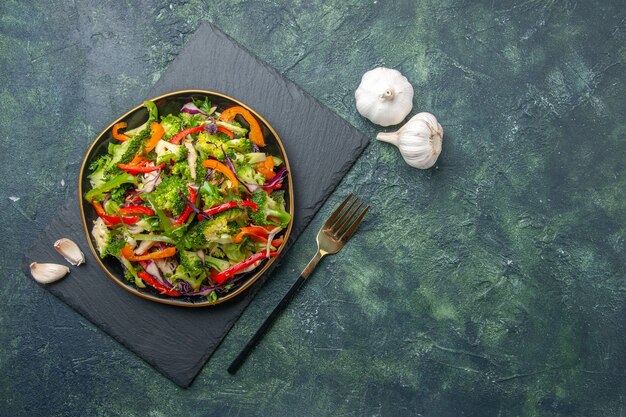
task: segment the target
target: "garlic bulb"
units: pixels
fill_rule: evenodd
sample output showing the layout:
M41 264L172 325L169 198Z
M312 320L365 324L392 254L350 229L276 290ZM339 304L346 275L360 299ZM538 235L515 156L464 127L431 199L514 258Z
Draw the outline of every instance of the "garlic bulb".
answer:
M399 149L406 163L416 168L425 169L432 167L435 163L442 149L443 129L435 117L429 113L423 112L415 115L401 128L396 132L389 133L383 132L379 133L376 138L381 141L387 142L396 145Z
M412 103L414 91L412 86L407 79L398 71L394 69L379 67L365 73L358 88L355 92L356 107L359 113L374 123L383 126L389 126L398 124L409 114L412 109Z
M56 281L62 278L70 272L69 268L63 265L48 263L40 263L34 262L30 264L30 270L31 274L36 281L42 284L48 284Z
M85 257L84 255L76 243L71 240L66 238L58 239L54 244L54 248L71 264L75 266L80 265L85 262Z

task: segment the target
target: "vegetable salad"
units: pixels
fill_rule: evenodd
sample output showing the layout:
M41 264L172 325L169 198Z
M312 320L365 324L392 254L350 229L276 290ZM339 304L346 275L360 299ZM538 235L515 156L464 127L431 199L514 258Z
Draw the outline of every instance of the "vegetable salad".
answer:
M214 301L235 288L244 274L256 269L268 258L275 257L284 240L283 234L292 219L285 207L282 186L288 174L281 158L263 151L265 144L260 124L249 111L239 105L220 111L207 98L186 103L177 114L159 115L156 105L150 101L143 102L148 111L148 120L141 126L129 130L124 122L113 125L111 143L106 154L91 163L89 178L91 187L83 197L96 209L99 218L93 223L92 234L100 257L113 256L121 262L127 279L140 288L151 287L160 293L173 297L190 296ZM238 115L247 123L247 128L235 120Z

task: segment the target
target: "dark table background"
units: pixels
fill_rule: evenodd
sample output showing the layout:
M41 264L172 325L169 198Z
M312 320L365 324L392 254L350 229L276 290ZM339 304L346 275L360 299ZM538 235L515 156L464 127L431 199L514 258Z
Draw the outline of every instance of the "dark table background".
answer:
M626 412L626 76L626 14L622 1L351 1L188 1L184 2L14 1L0 2L0 225L2 233L0 264L0 416L222 416L233 415L284 416L623 416ZM264 287L189 390L180 389L37 285L18 268L22 253L74 189L80 161L93 137L110 122L107 114L118 115L140 102L202 20L211 21L372 138L378 129L356 113L353 94L363 72L381 64L401 70L415 86L414 111L434 112L445 129L443 153L435 169L420 172L405 165L394 147L373 142L287 257L284 265ZM235 378L224 368L299 273L314 251L314 234L333 207L352 190L370 201L375 208L353 242L340 254L325 261Z

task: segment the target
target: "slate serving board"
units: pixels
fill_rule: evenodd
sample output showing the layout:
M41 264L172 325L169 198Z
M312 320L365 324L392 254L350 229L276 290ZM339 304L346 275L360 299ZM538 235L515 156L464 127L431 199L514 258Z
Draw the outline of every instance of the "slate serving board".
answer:
M225 93L249 105L261 114L274 128L282 140L291 164L295 199L295 212L293 230L288 246L293 243L368 144L368 139L342 119L215 27L204 22L150 92L150 97L177 90L202 89ZM274 263L267 273L237 299L215 306L204 308L173 307L146 300L125 291L104 274L90 251L81 223L77 195L73 195L62 208L62 212L37 239L24 257L23 268L29 277L28 266L32 260L63 262L52 246L58 238L69 237L78 243L86 255L87 263L79 267L72 267L70 276L45 288L77 311L181 387L188 387L272 271L281 264L281 259Z

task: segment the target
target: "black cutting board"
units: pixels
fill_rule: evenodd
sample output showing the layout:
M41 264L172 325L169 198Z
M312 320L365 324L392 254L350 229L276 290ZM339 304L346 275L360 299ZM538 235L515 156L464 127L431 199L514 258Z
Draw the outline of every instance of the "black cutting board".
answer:
M150 97L177 90L202 89L225 93L249 105L261 114L275 129L282 140L291 165L295 199L294 225L289 244L290 247L368 144L368 139L342 119L215 27L204 22L151 91ZM53 242L62 237L71 238L79 244L88 259L85 265L71 268L71 273L67 278L45 287L51 292L180 386L187 388L275 267L280 265L280 258L266 274L237 299L212 307L200 308L173 307L146 300L125 291L104 274L89 250L80 219L77 195L73 195L66 203L61 213L37 239L24 258L24 269L28 276L28 265L32 260L60 262L61 258L53 249Z

